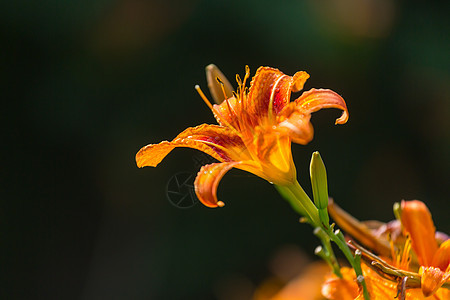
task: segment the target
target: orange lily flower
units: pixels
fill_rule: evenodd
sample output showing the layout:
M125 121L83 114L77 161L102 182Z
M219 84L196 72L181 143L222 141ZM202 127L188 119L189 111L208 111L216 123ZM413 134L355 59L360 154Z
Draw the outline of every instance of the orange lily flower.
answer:
M291 142L306 144L313 138L313 130L310 120L311 113L321 109L333 107L343 110L341 117L336 120L336 124L345 124L348 118L348 113L345 101L335 92L325 89L312 89L304 93L294 101L290 103L290 93L302 90L305 82L310 76L305 72L298 72L293 76L289 76L276 69L267 67L260 67L251 82L248 90L245 85L249 75L249 70L247 66L243 83L237 75L239 87L238 91L221 103L212 105L198 88L199 93L212 111L219 125L212 125L204 124L186 129L170 142L164 141L158 144L151 144L144 147L136 154L136 160L138 167L157 166L167 154L176 147L188 147L203 151L220 162L201 167L194 184L197 197L205 205L209 207L224 206L223 202L217 200L216 192L218 184L227 171L233 168L241 169L252 173L272 183L279 185L288 185L296 181L296 171L291 152Z
M401 220L403 226L406 232L411 236L412 247L416 254L420 264L419 274L421 274L421 288L424 296L429 296L434 294L450 277L450 240L446 240L439 247L435 237L435 228L429 210L423 202L415 200L416 201L402 201Z
M410 300L445 300L450 299L450 291L446 289L441 288L433 295L429 297L423 295L422 290L415 288L410 288L404 291L404 295L400 295L399 288L400 283L384 278L371 268L364 264L362 264L363 273L366 281L371 300L385 300L389 299ZM346 267L341 269L344 278L338 278L334 275L329 275L322 286L322 295L329 300L363 300L364 298L362 293L356 281L356 277L353 269Z
M408 300L415 300L430 299L439 300L450 299L450 281L450 239L442 240L438 239L436 233L430 212L423 202L416 200L412 201L401 201L401 222L404 230L401 241L407 239L401 247L396 252L394 243L391 239L391 256L381 258L369 252L360 246L354 245L362 251L362 258L366 264L362 264L363 273L367 282L368 290L372 300L397 298ZM343 300L362 299L362 294L355 280L354 270L343 267L342 272L344 278L340 279L335 276L329 276L323 285L322 292L327 299L338 299ZM331 211L334 219L340 226L344 225L357 238L363 237L361 241L385 255L384 237L379 236L378 246L376 234L368 230L365 224L351 218L338 207L332 207ZM412 261L411 247L417 258L416 262ZM365 237L360 233L365 232Z

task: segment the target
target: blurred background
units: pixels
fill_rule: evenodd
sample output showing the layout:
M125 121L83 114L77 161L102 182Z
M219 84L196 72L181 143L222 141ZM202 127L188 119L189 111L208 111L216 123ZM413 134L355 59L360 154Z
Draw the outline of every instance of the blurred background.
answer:
M2 106L2 158L0 199L1 299L250 299L253 292L266 278L279 275L280 264L289 276L299 271L306 260L313 259L313 250L319 244L308 225L298 224L298 218L267 181L234 169L222 180L218 193L227 206L220 209L209 209L199 204L187 209L177 208L168 201L166 191L170 178L179 173L194 174L198 171L199 151L177 148L156 168L137 169L134 160L135 153L144 145L170 139L189 126L215 122L211 113L193 88L198 83L208 95L204 67L214 62L234 84L235 73L243 75L245 64L254 73L259 66L273 66L290 75L305 69L311 76L304 88L330 88L344 96L350 111L350 121L342 126L334 126L334 120L340 113L335 110L320 111L312 116L316 136L308 146L292 145L300 183L311 193L308 170L311 153L319 149L328 170L330 195L345 209L360 219L392 220L392 203L405 199L420 199L427 202L439 230L450 232L448 209L450 169L450 35L449 5L388 0L188 1L100 0L66 1L44 0L40 1L3 1L0 8L0 58Z

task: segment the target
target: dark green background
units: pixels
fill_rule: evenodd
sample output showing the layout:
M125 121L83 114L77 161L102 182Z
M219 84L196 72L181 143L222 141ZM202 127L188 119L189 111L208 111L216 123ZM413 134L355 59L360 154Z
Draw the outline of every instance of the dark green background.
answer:
M310 154L319 149L328 170L330 195L342 206L360 219L392 220L391 204L402 199L422 199L430 207L438 230L450 232L448 213L450 158L450 41L449 6L388 0L371 1L161 1L125 0L124 1L4 1L0 6L0 41L2 156L0 200L1 299L223 299L224 283L239 278L255 286L270 275L267 264L272 254L283 245L294 243L310 254L318 243L308 226L297 223L297 217L268 182L234 169L223 179L218 194L227 205L221 209L209 209L200 205L184 211L173 207L165 197L166 183L179 171L196 172L192 159L198 152L188 149L176 149L156 168L137 169L133 156L144 145L172 138L188 126L214 122L212 115L192 87L198 83L207 91L203 67L214 62L231 79L248 64L253 74L260 65L276 67L291 75L302 69L312 75L304 88L330 88L344 96L350 111L350 121L344 126L332 126L339 112L331 110L314 113L315 139L308 146L292 145L300 182L310 192L308 171Z

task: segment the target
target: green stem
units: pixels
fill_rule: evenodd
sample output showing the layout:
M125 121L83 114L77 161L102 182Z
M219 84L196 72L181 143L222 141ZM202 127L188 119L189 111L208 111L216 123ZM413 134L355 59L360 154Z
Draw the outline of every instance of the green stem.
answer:
M321 228L317 226L314 230L314 234L320 239L324 248L323 250L323 254L322 256L322 251L320 251L321 249L316 250L317 254L323 258L330 266L333 270L333 273L340 278L344 278L340 270L340 266L336 258L333 250L331 245L330 238L326 232Z
M314 204L306 193L296 180L294 183L290 185L281 186L275 185L277 189L298 213L307 218L310 224L315 227L319 227L321 223L319 217L318 210Z
M371 300L367 290L367 286L363 276L359 258L353 255L341 233L333 231L329 224L323 224L319 216L319 211L300 185L296 180L293 184L282 186L275 186L282 196L290 203L294 210L307 219L307 220L314 228L321 228L331 241L335 242L355 271L357 281L363 289L364 300ZM329 246L323 243L326 250Z
M327 234L333 242L337 245L344 255L354 270L356 275L357 281L363 288L364 299L369 300L370 298L362 271L360 261L357 257L353 255L346 242L346 241L337 234L330 228L326 228L328 229L324 229Z
M297 201L295 196L292 192L291 190L284 186L275 185L275 187L278 191L289 203L294 210L302 216L306 218L307 218L309 223L312 224L312 222L310 218L308 218L308 214L306 210L302 204L298 201Z

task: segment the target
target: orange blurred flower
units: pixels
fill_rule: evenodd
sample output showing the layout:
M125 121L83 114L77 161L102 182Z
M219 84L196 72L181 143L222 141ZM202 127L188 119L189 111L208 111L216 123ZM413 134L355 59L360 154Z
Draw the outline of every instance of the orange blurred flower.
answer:
M421 288L424 296L432 296L450 277L450 240L445 241L439 247L436 240L435 235L436 230L429 211L423 202L415 200L416 201L402 201L401 220L404 229L410 236L412 243L412 247L418 258L420 265L419 274L421 274Z
M348 113L345 101L335 92L325 89L312 89L304 93L294 101L290 103L290 93L302 90L305 82L310 76L305 72L298 72L293 76L289 76L276 69L267 67L260 67L257 71L248 90L245 86L249 71L247 66L243 83L237 75L239 86L238 91L220 104L212 105L200 91L202 97L211 109L219 125L209 125L205 124L195 127L188 128L171 141L164 141L158 144L151 144L144 147L136 154L136 160L138 167L157 166L169 152L176 147L188 147L203 151L221 162L203 166L199 172L195 181L195 190L199 199L204 205L211 207L224 206L223 202L217 200L216 193L218 184L227 171L233 168L241 169L252 173L272 183L279 185L288 185L296 181L296 172L291 153L291 142L306 144L313 138L313 130L310 120L311 113L321 109L333 107L343 110L342 116L335 121L338 125L346 122L348 118Z
M401 222L404 230L403 235L407 239L396 252L394 244L391 240L391 257L378 257L359 246L355 246L362 251L363 259L368 264L362 264L363 272L371 299L392 299L396 298L408 300L430 299L439 300L450 299L449 281L450 275L450 240L444 241L439 245L436 235L436 231L429 210L423 202L416 200L412 201L401 201ZM357 284L354 271L348 268L343 268L341 273L345 276L341 279L330 275L325 282L322 289L323 295L329 299L349 300L354 299L363 299L362 294ZM358 231L365 228L363 224L358 224L356 220L353 226L347 221L348 217L337 211L342 217L346 227L358 227L350 230L359 235ZM371 244L374 239L375 235L368 231L364 243ZM412 261L411 247L419 263ZM333 207L332 211L337 212ZM379 244L378 248L383 249Z
M272 281L267 281L257 288L253 296L252 300L325 300L321 294L321 287L325 277L330 271L329 266L323 261L317 261L310 264L303 268L300 274L288 283L280 290L275 287L270 286Z

